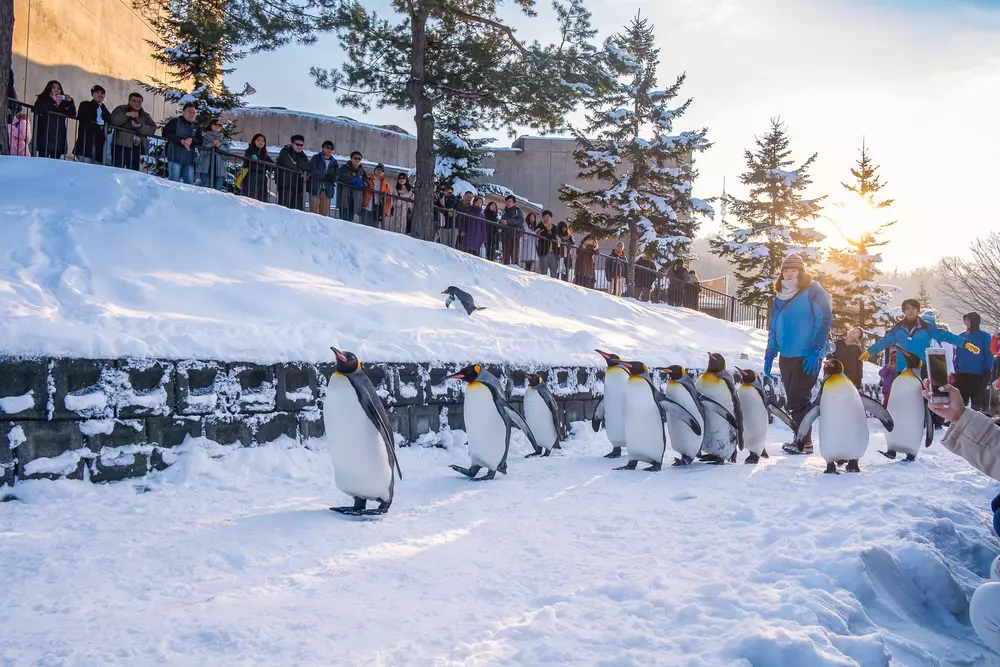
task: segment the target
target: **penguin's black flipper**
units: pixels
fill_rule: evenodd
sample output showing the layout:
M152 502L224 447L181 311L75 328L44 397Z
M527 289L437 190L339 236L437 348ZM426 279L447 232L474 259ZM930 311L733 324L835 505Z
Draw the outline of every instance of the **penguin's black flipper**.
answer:
M594 415L591 421L592 428L594 432L599 432L604 425L605 415L605 405L603 397L599 402L595 409Z
M934 440L935 430L933 422L933 416L928 406L927 408L925 403L925 422L924 426L925 430L925 447L930 447Z
M518 412L503 399L498 397L502 402L504 413L508 422L521 430L528 439L535 453L541 453L542 449L538 444L530 428Z
M664 412L674 416L687 425L696 436L702 435L702 430L695 416L684 406L671 398L661 395L659 405Z
M774 404L768 403L767 407L769 414L778 420L791 430L793 430L793 424L789 415L782 409Z
M726 407L709 397L702 395L701 400L705 405L707 409L723 417L730 425L734 429L738 429L739 427L735 416Z
M861 395L862 403L867 413L880 421L888 432L893 431L894 423L891 416L886 409L878 402L865 395Z
M810 432L813 424L820 415L820 405L815 405L805 416L801 422L795 438L794 445L801 453L803 449L802 445L806 437Z

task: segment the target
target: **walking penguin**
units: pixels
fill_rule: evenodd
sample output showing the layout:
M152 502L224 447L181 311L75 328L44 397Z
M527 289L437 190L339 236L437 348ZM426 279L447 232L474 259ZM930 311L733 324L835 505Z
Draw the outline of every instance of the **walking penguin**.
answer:
M534 436L538 446L534 453L530 454L526 457L539 456L548 457L553 449L560 449L560 441L564 439L566 434L557 402L540 375L536 374L525 374L528 385L524 398L524 412L525 420Z
M394 497L394 472L402 479L389 419L383 404L370 380L360 368L360 362L354 354L331 348L336 357L337 364L328 384L324 404L324 417L327 450L333 462L335 483L340 490L354 498L354 507L331 507L332 511L352 515L368 515L383 514L388 511ZM367 501L379 501L379 506L374 509L366 509Z
M757 464L761 458L770 458L765 448L768 427L770 420L767 400L760 381L754 371L736 368L740 381L737 391L743 416L744 444L749 453L744 463L749 464Z
M592 427L595 432L599 431L603 423L608 439L612 445L612 451L604 456L607 458L619 458L625 445L624 414L624 399L625 389L630 373L622 364L621 358L616 354L595 350L605 358L607 365L604 381L604 396L597 406L592 421Z
M726 362L723 356L717 353L709 353L709 361L705 372L700 375L696 383L696 387L699 397L705 408L706 422L701 454L698 459L715 464L723 464L728 460L736 462L736 448L743 449L743 418L740 401L732 378L726 371Z
M804 416L796 435L795 445L798 446L809 432L814 421L821 417L819 427L819 448L821 456L827 461L826 474L838 474L837 461L847 461L846 472L860 472L859 461L867 449L869 438L866 412L883 423L886 430L891 432L894 428L893 419L881 404L859 393L852 381L844 375L842 362L829 356L823 363L825 379L814 407Z
M463 410L471 463L468 469L452 464L452 469L476 481L493 480L497 472L507 474L507 458L509 451L511 427L516 426L526 435L533 449L537 451L539 447L530 428L504 397L499 380L478 364L473 364L444 379L459 379L467 382ZM482 468L487 468L487 474L479 479L474 478Z
M933 443L934 429L931 413L923 396L923 386L919 375L922 364L920 357L898 347L897 352L905 357L907 368L894 379L887 404L887 408L895 427L886 434L887 451L879 453L891 459L895 459L898 453L906 454L906 462L915 460L921 441L928 447Z
M487 309L483 307L476 306L473 296L455 286L449 286L446 290L441 292L441 294L447 294L448 298L445 302L445 307L450 308L452 303L457 300L465 308L467 315L472 315L475 311Z
M672 448L680 457L675 457L673 466L684 466L692 463L701 450L705 424L705 407L698 397L694 382L684 368L678 365L673 365L663 370L661 375L668 380L662 391L663 396L684 407L696 420L697 429L692 428L685 420L671 411L667 413L667 428Z

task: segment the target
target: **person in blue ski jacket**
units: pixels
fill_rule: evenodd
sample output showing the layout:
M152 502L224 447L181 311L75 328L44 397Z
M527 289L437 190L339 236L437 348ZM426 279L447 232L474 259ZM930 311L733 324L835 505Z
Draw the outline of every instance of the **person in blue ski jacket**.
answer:
M813 390L817 382L823 358L827 352L828 339L832 325L832 310L830 296L806 271L801 255L793 254L786 257L782 263L781 272L774 285L775 299L769 324L768 339L764 362L764 374L770 378L775 356L779 357L779 368L786 395L786 406L795 432L810 408ZM782 448L788 453L807 454L812 452L811 431L799 447L789 442Z
M981 329L981 316L976 312L969 312L963 318L966 328L959 336L964 340L980 349L976 354L962 347L956 347L954 363L955 369L954 385L958 388L966 404L970 403L973 410L981 412L988 412L988 405L986 388L994 366L994 357L990 349L992 338L990 334Z
M948 331L939 327L936 323L919 317L920 303L915 299L907 299L902 303L904 318L891 327L882 338L867 349L862 355L862 361L866 361L872 356L894 345L924 360L926 351L933 341L952 344L959 348L963 348L977 354L981 351L979 347ZM897 355L897 371L902 372L906 369L907 363L904 355ZM926 364L922 370L926 377Z

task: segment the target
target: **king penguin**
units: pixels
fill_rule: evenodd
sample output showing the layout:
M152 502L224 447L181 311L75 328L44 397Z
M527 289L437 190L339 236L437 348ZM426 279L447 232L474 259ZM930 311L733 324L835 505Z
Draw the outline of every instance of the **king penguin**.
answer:
M621 362L630 372L625 391L624 410L626 443L629 463L615 470L634 470L640 461L651 463L647 471L657 471L661 469L666 446L664 427L668 406L682 419L686 419L686 427L699 433L701 429L694 415L672 400L663 398L652 382L648 367L641 361Z
M662 370L662 376L668 381L661 391L665 399L669 399L682 406L695 418L698 429L692 429L686 421L672 411L667 411L667 426L671 447L680 457L674 459L673 467L689 465L700 452L705 429L705 409L698 397L694 382L684 368L678 365L674 365Z
M612 450L605 458L619 458L622 453L622 448L626 446L624 426L624 397L626 384L630 375L627 369L621 365L621 358L615 354L596 350L606 361L607 365L604 382L604 396L597 406L592 421L593 431L598 432L602 423L605 427L607 436L612 445Z
M704 404L706 417L705 432L702 444L702 452L699 459L715 464L722 464L729 460L735 463L737 446L743 449L743 417L740 403L732 377L726 371L726 362L723 356L717 353L709 353L709 361L705 372L700 375L696 383L700 401Z
M563 422L557 402L540 375L536 374L525 374L528 384L524 398L524 411L525 421L536 439L539 449L525 458L540 455L547 458L553 449L559 449L561 440L565 437Z
M898 452L906 455L906 462L915 460L922 439L927 448L933 443L934 429L931 413L923 396L923 387L919 374L922 363L920 357L897 347L897 352L905 356L907 367L893 382L887 405L888 411L896 428L886 434L887 451L881 453L888 458L895 459Z
M402 479L397 459L393 434L385 408L369 378L360 369L360 362L354 354L332 348L337 360L336 368L328 384L323 408L327 449L334 466L335 483L340 490L354 498L354 507L333 507L329 509L343 514L358 515L385 514L392 503L394 492L394 471ZM377 509L365 509L368 500L380 502Z
M531 430L519 414L504 398L499 380L476 363L466 367L459 372L444 379L460 379L467 383L463 408L464 419L468 442L471 464L468 469L452 464L452 469L476 481L493 480L497 472L507 474L507 458L509 450L511 429L514 425L525 434L534 450L540 449ZM484 466L488 472L483 478L474 478Z
M754 371L737 368L740 382L737 392L743 416L744 438L744 444L749 453L744 463L749 464L757 464L761 458L769 458L766 448L766 438L770 419L767 400L760 381Z
M837 461L847 461L846 472L860 472L859 460L867 450L869 438L867 413L880 421L890 433L894 428L892 417L879 403L859 393L852 381L844 375L842 361L828 357L823 364L825 379L813 408L804 416L796 435L796 447L802 442L816 419L822 417L819 426L819 453L827 462L826 474L838 474Z

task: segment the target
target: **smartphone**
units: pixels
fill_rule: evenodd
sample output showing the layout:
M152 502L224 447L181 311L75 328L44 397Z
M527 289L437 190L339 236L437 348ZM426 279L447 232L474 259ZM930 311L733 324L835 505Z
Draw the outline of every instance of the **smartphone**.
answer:
M945 404L949 403L949 395L939 389L948 384L948 373L946 351L941 348L927 348L926 353L928 375L931 383L932 393L931 403L938 404Z

